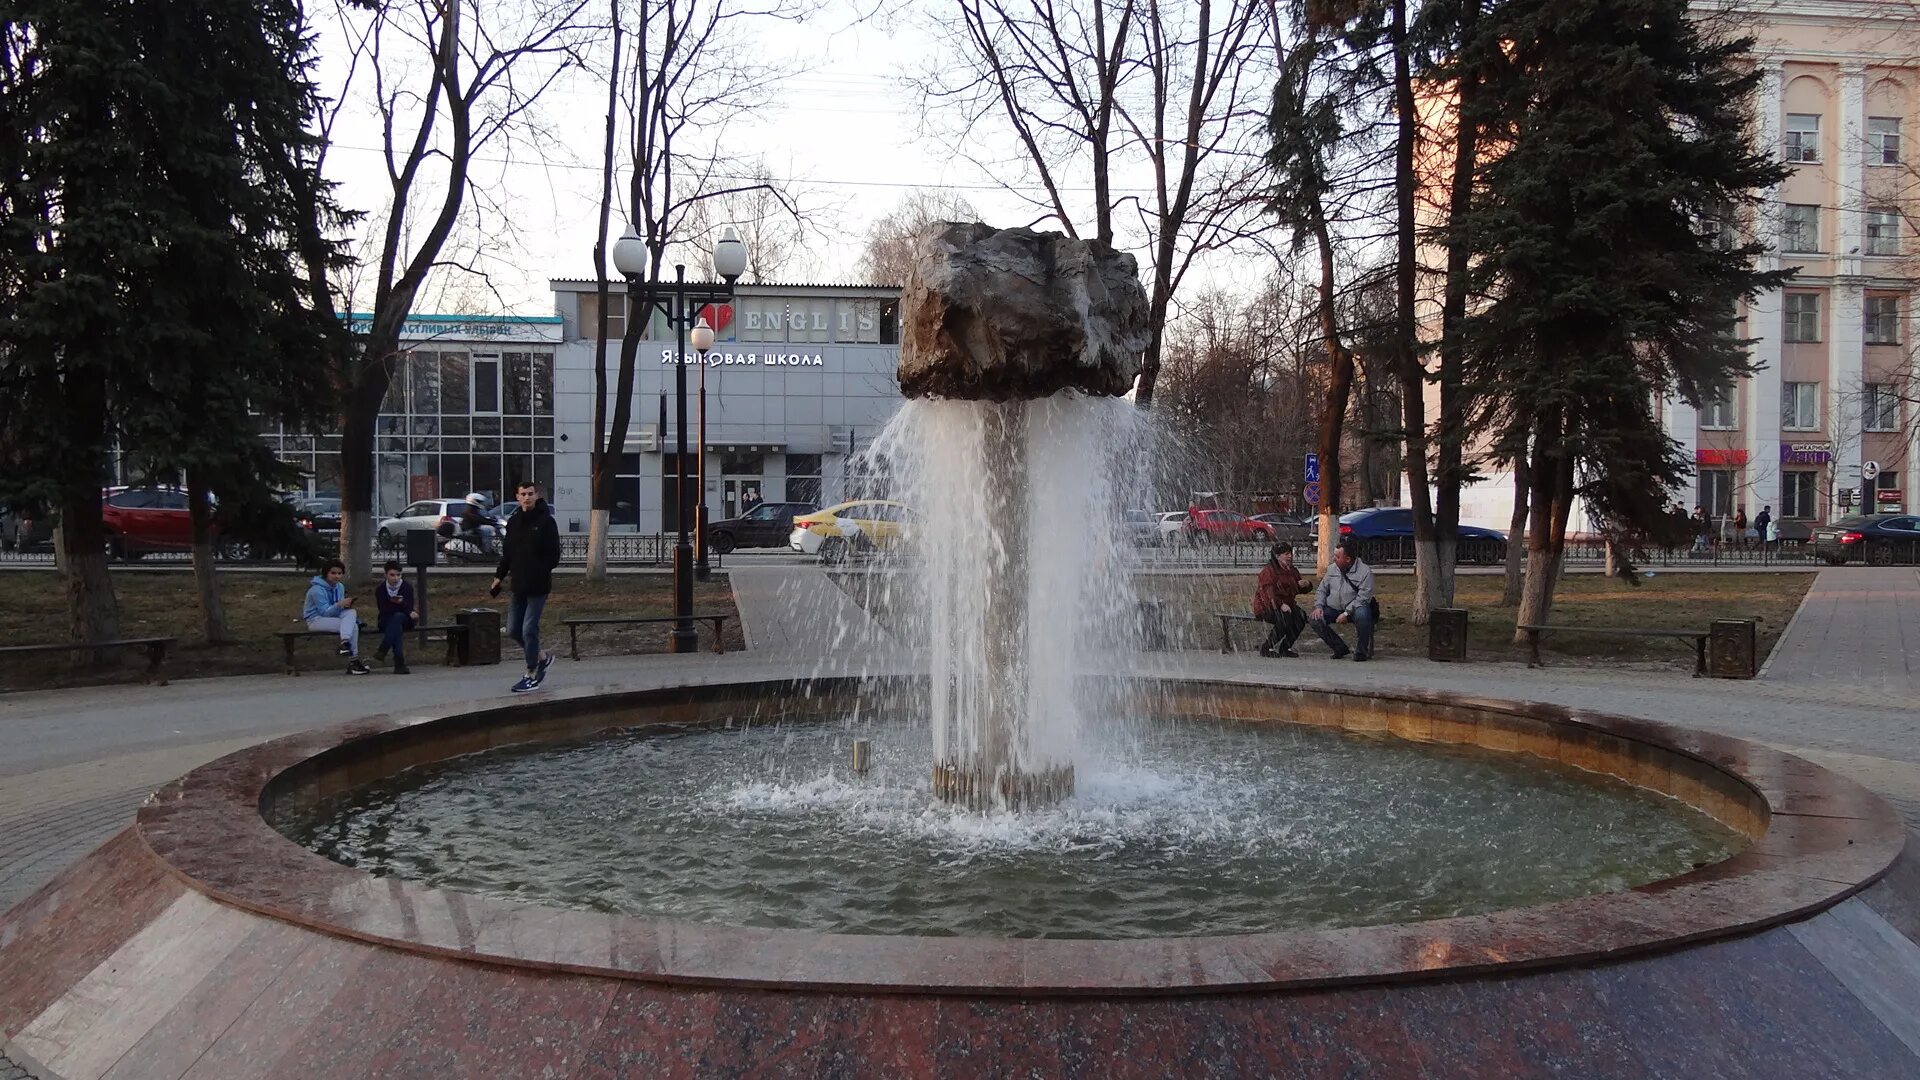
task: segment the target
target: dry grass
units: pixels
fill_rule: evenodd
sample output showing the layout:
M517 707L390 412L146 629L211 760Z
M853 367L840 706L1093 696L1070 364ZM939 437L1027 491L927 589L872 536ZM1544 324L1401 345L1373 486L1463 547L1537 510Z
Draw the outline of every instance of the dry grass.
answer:
M1596 574L1569 574L1559 584L1550 620L1553 625L1605 627L1705 629L1714 618L1756 619L1759 657L1765 657L1786 626L1815 575L1808 573L1660 573L1634 584ZM1219 624L1213 612L1249 612L1256 573L1197 577L1143 576L1136 583L1141 595L1170 602L1171 630L1186 648L1219 649ZM1693 663L1691 646L1677 639L1607 637L1587 634L1548 634L1541 650L1549 663L1653 663L1690 671ZM1500 576L1459 576L1455 605L1470 610L1469 658L1475 660L1524 660L1524 648L1511 643L1517 611L1499 606L1503 584ZM1405 618L1414 582L1411 575L1382 575L1375 578L1383 614L1375 645L1382 654L1425 656L1427 632ZM1238 647L1251 649L1265 629L1247 624L1236 631ZM1319 644L1309 629L1302 639ZM1348 626L1343 633L1351 642L1354 631Z
M115 571L114 581L124 636L178 636L166 664L170 678L269 673L283 669L283 652L274 631L294 628L309 577L283 573L223 573L220 578L234 644L215 647L203 644L203 626L191 573L181 572ZM664 616L672 614L671 577L657 574L617 575L592 584L578 575L560 574L543 620L544 639L560 651L567 647L562 617L598 615ZM8 599L0 607L0 644L50 643L64 639L67 621L61 578L51 572L23 571L0 575ZM12 658L0 672L0 689L90 684L135 678L145 660L128 656L119 670L98 671L89 656L51 653ZM430 578L430 622L445 623L459 607L493 607L505 613L507 598L489 599L486 576L444 574ZM668 629L664 624L629 627L594 627L581 632L582 655L600 655L665 652ZM745 647L730 589L723 578L695 586L694 611L735 614L726 627L726 648ZM303 665L322 666L334 662L323 642L315 640L298 644ZM409 662L438 662L445 652L436 640L426 650L410 649ZM371 586L349 591L362 596L371 611ZM708 647L709 626L700 626L702 648Z

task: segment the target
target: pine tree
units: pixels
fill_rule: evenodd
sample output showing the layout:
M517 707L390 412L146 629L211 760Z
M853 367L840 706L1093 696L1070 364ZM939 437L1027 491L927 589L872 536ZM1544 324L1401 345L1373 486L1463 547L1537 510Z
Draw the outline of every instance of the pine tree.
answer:
M344 221L319 173L310 45L300 9L292 0L12 0L4 68L0 70L0 111L24 140L2 152L11 185L0 234L26 271L0 285L0 303L16 320L0 341L0 378L7 387L5 495L54 502L60 510L76 635L112 635L112 585L105 572L98 500L108 454L116 445L134 470L158 476L184 471L193 494L197 560L210 639L225 636L212 576L207 492L238 501L285 477L257 436L259 414L294 423L327 417L348 339L326 293L327 273L342 257L326 233Z
M1509 0L1484 16L1501 40L1506 63L1490 70L1477 104L1487 158L1482 189L1460 222L1473 247L1473 293L1488 299L1467 322L1467 377L1487 433L1502 446L1525 448L1532 481L1527 578L1518 622L1539 624L1548 618L1574 496L1616 527L1652 529L1662 523L1671 488L1689 468L1653 414L1653 401L1671 390L1697 403L1703 390L1750 370L1736 306L1788 276L1756 268L1759 245L1722 246L1701 223L1735 205L1752 205L1784 170L1755 148L1749 136L1747 101L1759 77L1745 61L1749 39L1714 40L1690 18L1685 0Z

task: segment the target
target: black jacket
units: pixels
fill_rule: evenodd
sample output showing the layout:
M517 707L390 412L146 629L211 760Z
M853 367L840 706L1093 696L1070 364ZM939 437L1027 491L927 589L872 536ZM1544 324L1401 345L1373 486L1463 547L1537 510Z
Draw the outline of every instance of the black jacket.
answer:
M543 499L537 501L532 510L517 512L508 520L502 554L495 577L511 579L510 590L516 595L543 596L551 592L552 570L560 562L560 542L556 523L547 503Z

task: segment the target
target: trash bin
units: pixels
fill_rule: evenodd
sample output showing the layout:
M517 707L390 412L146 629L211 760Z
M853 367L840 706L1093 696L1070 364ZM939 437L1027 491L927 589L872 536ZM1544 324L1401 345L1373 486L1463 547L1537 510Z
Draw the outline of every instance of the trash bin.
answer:
M498 665L501 661L501 613L488 607L458 610L454 617L455 625L464 628L464 633L456 635L454 651L457 663L464 665Z
M1433 661L1464 661L1467 657L1468 623L1468 610L1455 608L1437 608L1430 611L1429 632L1429 659Z
M1710 625L1708 674L1716 678L1749 679L1755 677L1757 666L1757 648L1756 625L1755 620L1714 620Z

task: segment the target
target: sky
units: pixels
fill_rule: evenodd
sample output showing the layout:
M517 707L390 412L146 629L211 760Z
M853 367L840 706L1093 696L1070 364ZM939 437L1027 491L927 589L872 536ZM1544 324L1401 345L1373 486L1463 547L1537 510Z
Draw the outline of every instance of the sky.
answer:
M915 188L946 188L965 196L986 220L998 224L1027 224L1035 213L945 144L918 137L919 117L902 77L932 60L932 35L917 14L862 23L851 1L831 0L802 24L763 23L753 42L756 51L787 73L774 95L775 104L737 123L727 134L728 146L762 154L771 174L788 182L798 201L816 220L801 257L784 277L792 280L851 281L867 228ZM551 306L549 277L592 277L591 249L597 208L605 91L603 74L578 72L555 84L541 100L541 114L551 137L516 149L513 161L491 152L475 165L484 200L495 207L484 220L486 282L451 271L415 306L418 312L546 314ZM354 72L326 165L345 205L377 216L389 200L378 117L367 99L365 66ZM317 77L327 95L339 98L347 73L345 38L336 25L321 21ZM358 254L370 263L378 250L363 243ZM355 306L366 306L365 271ZM371 216L362 231L379 227Z

